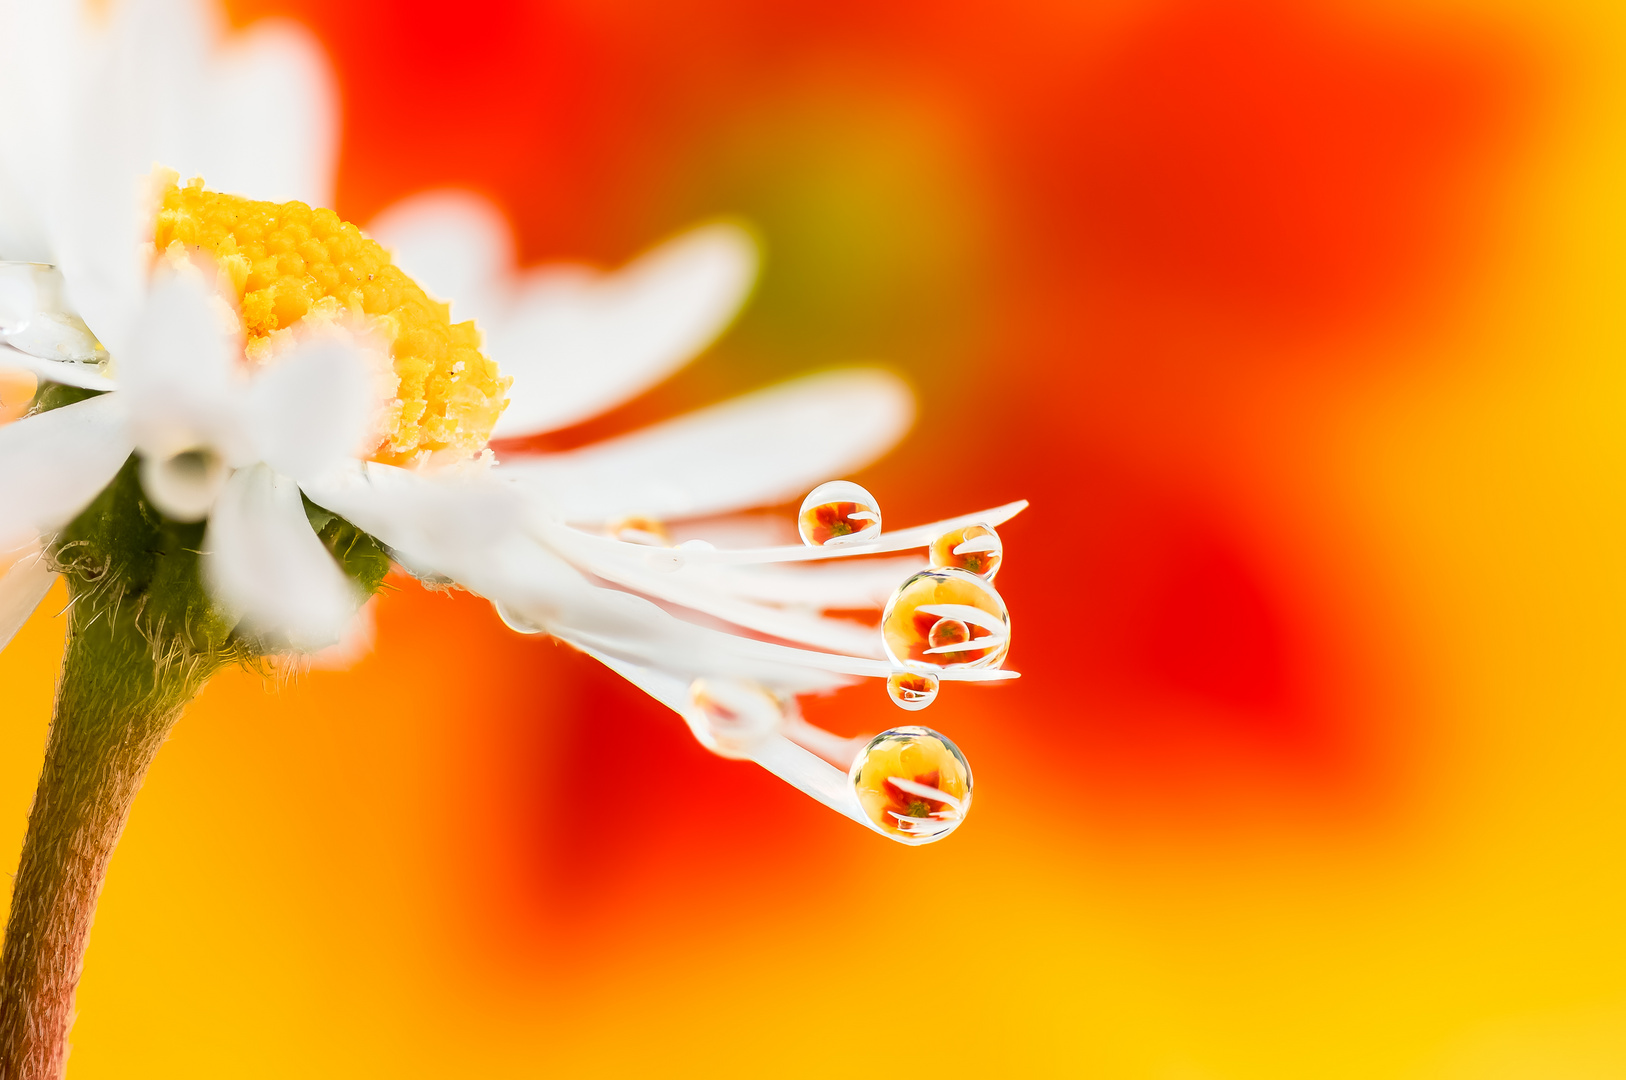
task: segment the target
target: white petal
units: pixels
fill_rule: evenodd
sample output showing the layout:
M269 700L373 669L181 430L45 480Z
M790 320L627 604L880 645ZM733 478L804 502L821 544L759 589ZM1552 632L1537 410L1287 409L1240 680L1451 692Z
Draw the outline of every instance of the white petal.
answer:
M791 545L751 549L699 549L686 552L686 561L693 564L749 564L821 561L879 554L927 547L943 534L972 524L1001 525L1029 506L1025 499L1012 503L923 525L883 533L872 541L858 544L830 546ZM606 544L616 541L595 537Z
M260 463L238 471L230 478L215 505L205 537L203 571L216 599L226 610L241 615L241 625L248 633L284 639L300 650L311 651L339 641L361 602L359 593L309 526L297 484Z
M750 291L759 264L755 244L742 228L720 223L697 228L665 243L611 275L597 275L583 268L553 268L534 272L516 293L508 318L485 328L487 347L502 371L514 377L509 406L496 426L496 437L514 437L568 426L628 400L671 374L712 342L730 322Z
M242 414L242 391L233 371L237 345L231 314L198 273L184 270L158 274L132 333L130 347L116 359L119 385L130 410L132 435L145 456L163 457L205 446L234 466L258 459Z
M847 774L782 736L777 735L753 745L746 750L746 756L758 764L819 801L867 827L874 828L847 782ZM689 682L684 679L617 659L589 649L584 651L672 710L683 716L689 705Z
M73 98L68 135L50 191L49 224L58 262L68 283L70 304L114 356L122 358L141 307L146 275L143 244L150 250L154 212L150 176L159 147L159 128L167 114L158 86L177 68L153 61L154 55L163 55L171 28L145 16L153 9L152 0L132 0L116 5L108 28L89 42L81 73L68 82Z
M681 566L669 571L657 568L649 560L681 557L682 552L664 548L641 548L637 545L620 545L618 549L576 542L583 535L565 527L550 527L541 535L577 566L605 580L763 634L822 649L875 658L883 655L879 631L845 619L826 618L805 610L788 610L766 606L709 587L705 579L685 574Z
M454 320L475 319L487 336L506 311L515 258L510 225L500 209L477 193L451 189L420 193L391 205L370 223L366 232L391 251L392 261L434 297L451 304Z
M0 577L0 651L8 644L46 595L58 576L37 552L16 560Z
M686 562L678 574L703 583L708 589L764 603L801 606L822 610L853 610L882 607L904 580L927 567L927 561L916 556L805 567L711 564Z
M247 409L257 456L279 472L299 480L315 476L358 454L369 433L375 409L372 370L360 347L344 341L324 340L303 344L261 372L251 382L247 398Z
M41 3L36 0L0 0L0 24L6 28L0 44L0 101L7 103L0 115L0 215L0 258L54 263L58 253L49 233L47 217L70 125L68 121L73 96L61 74L86 70L83 52L85 44L84 5L69 3Z
M502 580L492 577L493 552L510 538L522 538L523 509L501 485L476 477L437 477L368 461L310 478L301 485L313 502L336 513L387 545L414 573L443 575L484 594L488 583Z
M562 518L595 523L634 513L661 518L693 517L771 504L799 497L818 482L859 469L887 451L904 434L913 418L913 398L906 385L890 374L874 369L849 369L804 377L616 439L566 453L542 456L508 455L497 472L541 491Z
M42 380L80 388L98 390L113 390L118 384L103 373L100 365L66 361L58 361L41 358L12 348L7 345L0 345L0 366L29 371Z
M211 59L207 70L208 90L198 104L207 110L190 141L198 159L196 169L182 176L203 175L212 190L242 193L254 198L280 202L298 200L313 206L331 206L338 139L338 95L335 80L321 45L305 27L291 20L277 19L256 23L245 32L229 37Z
M0 426L0 549L34 533L54 530L70 521L106 486L133 451L121 394L106 394Z

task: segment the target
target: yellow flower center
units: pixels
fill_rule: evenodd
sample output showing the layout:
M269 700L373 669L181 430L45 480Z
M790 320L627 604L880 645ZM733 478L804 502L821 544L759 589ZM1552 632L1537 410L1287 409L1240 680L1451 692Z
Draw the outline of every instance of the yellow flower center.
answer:
M206 191L200 178L179 187L172 178L163 189L154 238L158 252L182 257L196 250L214 256L237 298L250 363L263 363L295 327L355 322L388 343L398 385L374 459L389 464L412 464L426 459L459 460L481 451L506 403L509 381L480 350L480 335L473 322L451 323L448 305L435 301L391 262L389 252L331 211L293 202L279 204Z

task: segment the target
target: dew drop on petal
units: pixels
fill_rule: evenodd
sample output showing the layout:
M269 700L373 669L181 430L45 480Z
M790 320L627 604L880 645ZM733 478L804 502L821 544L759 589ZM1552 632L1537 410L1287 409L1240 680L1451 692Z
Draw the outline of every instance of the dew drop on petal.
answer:
M894 703L905 710L916 711L924 709L933 703L939 691L939 678L931 672L895 671L889 675L887 682L888 695Z
M494 607L501 621L511 629L523 634L532 635L544 632L544 628L525 618L502 603L494 603Z
M904 844L919 845L940 839L957 828L972 805L972 774L968 762L952 741L928 727L910 726L887 730L870 741L855 759L848 776L861 807L878 831Z
M916 573L903 583L888 602L882 617L883 646L894 664L909 670L1000 667L1010 647L1010 617L1002 598L986 580L964 570L941 568Z
M685 717L698 740L713 752L726 757L743 757L755 745L777 733L785 719L786 708L770 691L755 683L743 680L699 678L692 681L689 690L691 707Z
M859 485L848 481L832 481L817 486L803 501L798 516L798 529L803 542L810 546L830 546L877 539L881 531L881 516L878 503L872 494Z
M944 533L933 542L930 551L930 563L932 567L960 569L990 580L995 576L1002 562L1003 553L1002 542L997 532L989 525L978 523Z

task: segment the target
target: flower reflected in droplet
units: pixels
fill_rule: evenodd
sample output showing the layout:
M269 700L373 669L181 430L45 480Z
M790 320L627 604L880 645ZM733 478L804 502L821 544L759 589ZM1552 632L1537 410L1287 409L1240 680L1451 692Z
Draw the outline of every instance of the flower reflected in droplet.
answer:
M798 517L798 529L803 542L810 546L829 546L873 539L880 535L882 522L878 502L865 488L848 481L831 481L818 486L803 500Z
M878 831L904 844L917 845L941 839L960 825L971 805L972 775L968 762L953 742L930 728L912 726L892 729L877 736L861 752L851 768L850 779L859 802Z

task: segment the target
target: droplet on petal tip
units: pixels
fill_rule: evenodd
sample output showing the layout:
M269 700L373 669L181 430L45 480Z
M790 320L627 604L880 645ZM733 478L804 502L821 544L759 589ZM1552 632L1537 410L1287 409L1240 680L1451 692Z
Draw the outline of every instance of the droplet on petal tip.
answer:
M687 719L698 740L711 751L725 757L746 757L751 748L778 733L786 717L786 708L774 694L756 683L734 679L698 678L690 684L689 692L691 707Z
M996 530L986 524L976 523L944 533L935 540L930 548L930 565L935 568L959 569L992 581L999 570L1003 556L1002 542Z
M876 831L906 845L920 845L941 839L959 826L969 810L972 798L972 774L969 764L953 741L927 727L909 726L887 730L871 740L854 761L848 776L856 797Z
M925 709L933 703L938 695L940 683L937 676L929 672L895 671L888 677L887 684L888 695L895 705L909 711L917 711Z
M1010 615L1001 597L986 580L965 570L942 568L918 572L903 583L888 602L882 616L883 645L892 663L909 670L997 667L1003 663L1010 643Z
M877 539L880 535L882 523L879 505L874 496L860 485L847 481L830 481L815 487L804 500L798 513L798 531L804 543L810 546L832 546Z

